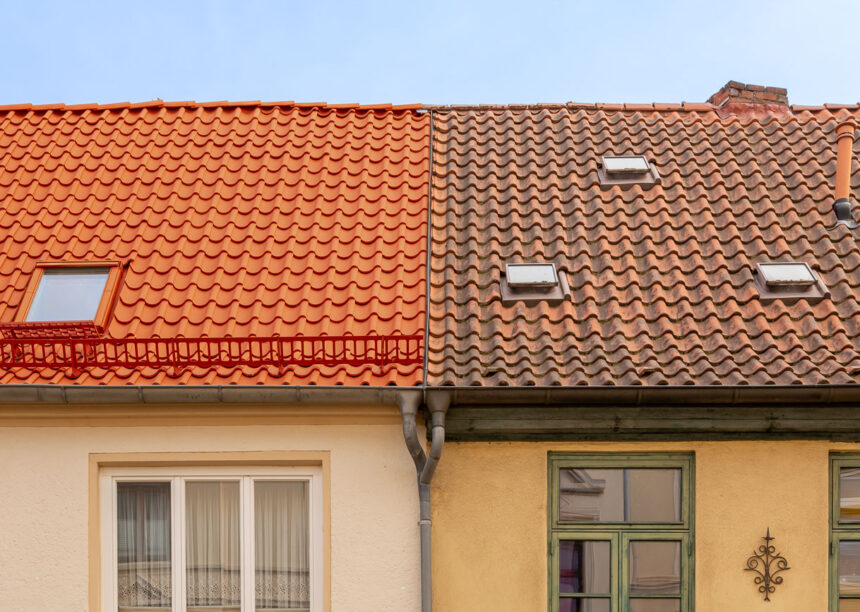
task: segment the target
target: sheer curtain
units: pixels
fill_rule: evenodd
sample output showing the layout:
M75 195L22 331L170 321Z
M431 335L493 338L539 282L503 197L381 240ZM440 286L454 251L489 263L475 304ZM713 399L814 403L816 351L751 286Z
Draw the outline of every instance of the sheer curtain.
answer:
M241 596L240 581L240 501L239 482L202 481L198 482L188 481L185 486L186 496L186 592L188 611L203 607L213 607L239 610Z
M130 482L117 484L118 553L118 602L120 610L127 608L141 608L170 609L171 603L170 483L151 483Z
M295 481L255 481L254 488L255 529L255 559L256 569L255 584L256 606L257 610L276 609L308 610L310 604L308 483Z

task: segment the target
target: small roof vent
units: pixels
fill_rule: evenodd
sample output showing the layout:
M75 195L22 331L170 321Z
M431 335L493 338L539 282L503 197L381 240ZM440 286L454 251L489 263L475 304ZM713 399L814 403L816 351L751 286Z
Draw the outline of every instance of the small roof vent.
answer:
M650 187L660 182L660 178L655 167L643 156L639 155L623 156L608 156L602 156L598 171L600 185L605 188L617 185L624 187L635 185Z
M508 305L517 302L535 303L540 302L559 303L569 294L569 288L564 274L557 271L554 263L534 262L536 263L509 263L505 265L505 270L502 274L500 283L502 303Z
M754 273L756 286L760 293L762 301L771 301L776 299L789 300L805 299L811 302L816 302L829 296L829 292L817 273L805 262L760 262L755 265Z

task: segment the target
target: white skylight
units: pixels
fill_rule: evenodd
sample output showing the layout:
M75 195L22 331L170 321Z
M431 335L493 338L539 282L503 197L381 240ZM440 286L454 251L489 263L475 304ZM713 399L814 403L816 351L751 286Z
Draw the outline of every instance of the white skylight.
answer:
M558 280L554 264L550 263L523 263L521 264L506 264L506 277L508 286L515 288L529 288L552 287L558 285Z
M105 288L109 273L109 268L91 267L59 267L44 269L32 302L26 316L26 320L31 322L50 321L83 321L95 319Z
M606 172L614 174L639 173L643 173L648 172L650 167L647 159L643 156L604 156L602 159L603 167Z
M816 279L808 265L804 263L788 262L783 263L760 263L759 268L764 278L765 284L769 286L785 286L789 285L800 286L809 286L816 283Z

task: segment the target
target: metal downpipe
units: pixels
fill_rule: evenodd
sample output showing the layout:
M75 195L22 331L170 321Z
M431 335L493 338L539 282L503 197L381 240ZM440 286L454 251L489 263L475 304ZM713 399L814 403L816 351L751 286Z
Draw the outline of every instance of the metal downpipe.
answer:
M415 391L398 393L398 403L401 411L404 439L415 464L418 484L419 502L419 522L421 569L421 590L422 612L432 612L432 544L431 540L432 528L431 513L432 509L430 485L441 455L444 444L445 424L445 417L450 401L450 393L431 391L427 393L427 407L430 412L432 429L430 449L426 454L417 436L416 418L421 399L421 392Z

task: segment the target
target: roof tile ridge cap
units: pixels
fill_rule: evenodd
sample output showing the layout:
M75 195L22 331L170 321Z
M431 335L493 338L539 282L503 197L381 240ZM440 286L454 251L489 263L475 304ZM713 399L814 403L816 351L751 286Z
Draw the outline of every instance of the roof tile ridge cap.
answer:
M477 111L484 110L488 111L521 110L560 110L569 107L571 103L535 103L533 104L463 104L441 105L421 105L419 108L430 111Z
M713 111L717 108L711 103L691 103L687 102L673 103L660 103L656 102L639 104L629 103L606 103L596 102L592 103L568 101L564 103L510 104L489 105L491 104L471 105L467 104L435 105L426 104L419 107L424 110L433 111L463 111L486 110L517 110L564 109L613 110L636 111L644 110L676 112L681 111Z
M100 108L100 105L96 103L81 103L83 104L66 105L64 110L69 111L96 110Z
M131 109L156 108L160 108L164 105L164 101L159 98L153 100L129 104L128 108Z
M0 105L0 111L9 111L32 110L33 108L33 104L27 103L21 103L17 104Z

